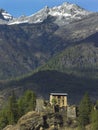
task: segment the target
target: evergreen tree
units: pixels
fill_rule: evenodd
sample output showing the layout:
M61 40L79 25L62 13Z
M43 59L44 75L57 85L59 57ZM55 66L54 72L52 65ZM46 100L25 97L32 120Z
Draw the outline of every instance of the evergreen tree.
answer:
M98 130L98 110L93 110L92 113L91 118L91 122L92 130Z
M8 101L7 106L3 107L5 108L1 110L0 113L0 130L1 130L6 126L9 124L13 124L16 123L19 118L27 112L33 110L35 110L36 102L36 96L34 92L29 90L25 92L24 96L23 96L17 100L15 95L14 90L11 95L12 96L10 96Z
M22 97L18 99L18 105L19 117L20 117L25 114L25 111L26 107L24 107L25 105L24 106L25 102L23 97Z
M95 107L93 108L96 108L92 110L91 118L91 122L92 130L98 130L98 102L97 100Z
M8 106L8 116L7 114L8 118L9 124L13 124L17 122L19 114L18 116L18 106L16 98L14 91L13 90L12 94L9 99Z
M36 97L34 92L29 90L27 91L26 92L24 96L24 100L25 102L26 112L27 112L31 110L35 110L36 101Z
M33 110L35 110L36 102L36 96L34 92L30 90L29 90L25 92L24 96L23 96L18 100L19 112L21 116L27 112Z
M7 110L8 109L4 108L0 111L0 130L2 130L8 123Z
M92 108L92 105L89 95L86 93L80 103L79 108L79 115L78 119L79 123L79 127L83 130L84 130L85 126L86 125L90 123L90 116Z

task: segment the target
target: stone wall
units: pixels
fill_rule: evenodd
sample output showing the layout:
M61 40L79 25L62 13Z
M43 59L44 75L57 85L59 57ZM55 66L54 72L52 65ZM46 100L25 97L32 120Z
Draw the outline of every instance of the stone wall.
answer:
M67 117L70 118L76 118L77 114L76 106L67 106Z

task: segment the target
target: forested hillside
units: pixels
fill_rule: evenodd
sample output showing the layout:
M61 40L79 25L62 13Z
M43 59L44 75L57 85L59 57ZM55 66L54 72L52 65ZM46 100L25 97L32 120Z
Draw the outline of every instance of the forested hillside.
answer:
M91 43L95 45L96 45L93 49L95 53L97 49L97 32L98 28L97 29L98 23L98 14L94 13L89 15L82 19L77 21L71 22L68 24L63 26L59 26L54 22L56 18L48 16L42 23L30 24L25 23L27 24L0 25L0 55L0 61L1 59L0 66L0 79L8 79L26 74L32 71L38 67L44 64L51 58L66 49L66 47L71 47L73 44L73 46L77 44L83 44L81 43L87 44L91 46ZM81 41L85 40L85 42ZM84 49L87 51L89 50ZM90 52L85 52L88 53ZM85 61L85 56L84 59Z

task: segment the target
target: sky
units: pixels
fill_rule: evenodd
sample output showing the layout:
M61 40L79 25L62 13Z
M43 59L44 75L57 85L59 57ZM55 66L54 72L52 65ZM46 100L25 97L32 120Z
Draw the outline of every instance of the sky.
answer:
M22 15L30 15L38 11L44 7L47 6L51 7L59 5L65 2L67 2L77 4L83 8L84 8L90 11L98 12L98 0L0 0L0 8L2 8L8 12L15 17L18 17Z

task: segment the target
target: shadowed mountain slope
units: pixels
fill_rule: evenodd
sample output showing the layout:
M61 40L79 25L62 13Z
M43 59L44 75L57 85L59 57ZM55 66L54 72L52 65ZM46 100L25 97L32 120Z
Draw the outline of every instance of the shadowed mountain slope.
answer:
M46 70L48 71L39 71L39 72L25 78L11 81L10 82L2 83L0 81L0 86L2 86L1 92L0 95L4 95L3 96L5 100L10 94L12 90L15 90L15 93L19 96L21 96L25 90L30 89L28 90L33 90L37 95L39 97L44 97L45 99L49 99L49 93L54 92L63 92L68 93L68 100L69 104L72 103L78 103L86 91L87 92L88 92L93 100L95 101L98 97L97 90L98 92L98 81L97 79L93 79L87 78L79 77L72 75L71 75L61 72L50 70L52 71Z

